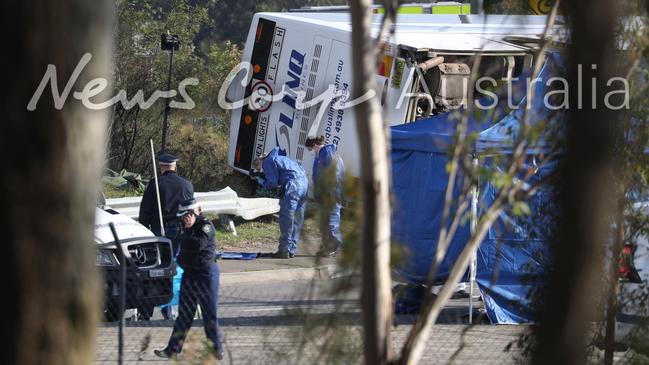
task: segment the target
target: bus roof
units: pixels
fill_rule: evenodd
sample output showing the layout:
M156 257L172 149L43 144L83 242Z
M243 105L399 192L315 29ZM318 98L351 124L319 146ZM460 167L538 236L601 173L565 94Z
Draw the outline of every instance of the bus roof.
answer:
M470 2L466 1L432 1L427 3L403 3L399 5L398 13L403 14L470 14L471 10ZM349 12L349 5L333 5L331 6L303 6L299 8L289 9L289 12ZM375 13L383 13L384 9L383 5L376 4L371 6L372 11Z
M407 46L414 49L430 49L442 52L446 51L456 53L460 52L513 53L526 51L528 47L509 40L515 37L522 39L539 39L545 30L547 15L491 15L487 16L473 15L441 15L419 14L400 14L397 19L395 38L392 43ZM259 16L275 21L300 23L316 25L324 28L351 33L351 19L349 13L293 13L260 13ZM563 18L559 17L555 26L550 33L556 38L563 38ZM381 21L382 15L374 15L372 25L374 33L378 33L378 29Z

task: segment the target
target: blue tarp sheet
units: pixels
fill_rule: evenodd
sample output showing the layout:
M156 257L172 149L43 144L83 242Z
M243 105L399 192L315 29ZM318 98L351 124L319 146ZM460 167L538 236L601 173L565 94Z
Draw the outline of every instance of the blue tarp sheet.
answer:
M259 253L243 252L237 252L221 251L219 255L221 259L236 260L252 260L256 259L259 255Z
M543 122L538 140L531 141L526 150L527 154L538 154L547 152L547 146L553 144L544 136L557 136L564 124L565 110L557 108L562 105L563 95L559 90L552 90L551 87L560 84L555 81L548 86L549 81L561 74L562 61L559 54L554 53L549 55L548 59L540 70L538 77L531 85L534 96L529 103L531 107L527 108L528 100L527 95L521 95L522 99L518 103L518 107L514 109L497 123L480 133L475 143L474 150L482 154L512 154L511 150L518 135L520 123L525 117L528 127L533 128ZM528 83L521 83L526 88Z
M406 282L415 284L424 283L434 260L442 217L445 193L449 177L446 168L448 161L448 148L453 144L453 138L461 113L447 113L413 123L392 127L392 172L394 200L392 229L393 240L406 249L406 260L395 271ZM455 261L470 235L468 221L457 230L436 276L438 282L445 280L449 274L451 266ZM468 133L480 132L488 127L489 123L480 123L474 118L470 118L467 127ZM457 185L461 186L462 176L459 176ZM455 192L454 199L460 191L459 187Z
M181 282L184 271L181 267L177 265L176 268L176 273L174 277L173 278L173 295L172 300L168 303L160 306L163 308L169 306L175 306L179 305L179 295Z
M552 228L555 209L549 188L543 188L527 201L531 211L531 215L514 216L505 211L501 213L496 221L490 228L486 237L478 248L477 257L477 273L476 280L482 293L487 314L492 323L507 324L529 323L536 321L533 298L543 279L543 274L549 263L549 255L547 239ZM486 207L492 203L498 192L492 184L485 184L482 190L481 204ZM552 172L554 166L546 165L538 171L528 183L532 183Z
M392 176L395 201L392 222L393 240L407 250L407 257L396 269L396 274L403 280L412 284L421 284L425 282L436 252L448 177L446 170L448 154L459 119L459 113L452 112L408 124L392 127ZM543 211L548 200L544 194L538 194L530 204L533 214L522 219L502 214L478 250L478 283L483 293L489 317L494 323L520 323L535 321L529 292L539 278L547 252L544 236L533 230L541 224L534 219L541 219L539 212ZM477 138L472 151L480 156L482 165L488 164L490 155L511 153L512 142L516 137L518 123L523 114L522 109L505 114L501 108L495 112L500 114L498 123L493 124L493 116L474 116L468 119L468 133L475 133ZM547 78L558 74L559 60L557 54L552 54L548 59L539 75L541 81L535 84L535 96L531 103L532 107L527 119L530 125L549 119L556 119L543 105ZM459 228L452 241L436 275L437 283L445 280L470 235L468 219ZM482 196L480 205L489 205L497 191L491 184L483 184L480 188ZM526 152L531 155L545 152L547 141L541 136ZM512 98L521 105L528 103L524 95L520 93ZM545 167L534 178L540 178L550 171ZM459 174L455 186L461 186L463 177ZM526 87L526 83L522 82L514 90ZM454 198L460 192L454 191Z

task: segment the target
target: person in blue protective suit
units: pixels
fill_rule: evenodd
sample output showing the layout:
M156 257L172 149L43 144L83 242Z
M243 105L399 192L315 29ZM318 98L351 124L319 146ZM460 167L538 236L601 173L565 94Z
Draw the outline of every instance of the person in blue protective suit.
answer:
M205 334L212 347L213 354L218 360L223 359L224 354L217 314L219 279L219 270L215 260L215 228L211 221L202 215L200 207L194 198L181 203L177 213L183 222L184 230L180 237L180 249L177 258L177 262L184 270L181 283L179 307L179 315L175 322L173 330L167 346L163 349L153 351L157 356L165 358L176 358L182 349L184 341L193 321L198 306L200 303L203 319Z
M278 250L272 256L276 258L291 258L295 255L303 223L308 189L308 179L304 170L299 163L285 156L279 155L279 149L277 146L266 155L255 159L254 164L255 169L264 172L265 178L259 182L267 189L280 188L280 209L279 216L280 234Z
M194 193L193 184L188 180L178 175L176 171L178 158L170 153L163 153L156 156L160 172L158 186L160 194L160 202L164 228L164 235L172 241L173 257L177 255L179 246L178 239L181 230L180 223L176 216L178 207L181 202L192 198ZM161 235L161 230L156 193L155 180L151 179L147 185L140 204L138 221L157 235ZM179 300L176 292L171 302L160 307L164 319L171 319L173 315L172 306ZM153 307L143 307L138 309L142 319L147 320L152 316ZM178 269L173 281L179 281L184 270Z
M337 145L331 144L325 144L325 140L324 135L316 138L308 138L305 143L305 147L309 150L315 153L312 172L314 191L313 196L322 209L319 225L323 240L322 245L318 253L319 256L332 256L336 254L340 248L342 243L342 239L340 229L340 218L344 173L344 163L337 151Z

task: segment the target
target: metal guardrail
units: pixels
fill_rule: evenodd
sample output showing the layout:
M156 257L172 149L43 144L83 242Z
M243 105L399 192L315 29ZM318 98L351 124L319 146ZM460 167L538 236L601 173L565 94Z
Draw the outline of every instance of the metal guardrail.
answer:
M239 216L247 220L254 219L260 216L278 213L280 208L278 199L266 198L239 198L235 191L228 187L221 190L213 192L198 192L193 195L201 205L203 212L215 214L224 214L228 215ZM127 216L133 218L137 218L139 214L139 209L141 197L129 197L125 198L106 199L106 205Z

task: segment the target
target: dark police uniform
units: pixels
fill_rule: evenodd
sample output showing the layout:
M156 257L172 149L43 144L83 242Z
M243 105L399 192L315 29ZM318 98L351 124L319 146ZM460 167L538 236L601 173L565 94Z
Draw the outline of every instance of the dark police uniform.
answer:
M173 241L174 245L174 255L178 253L178 246L176 238L179 233L179 222L176 216L180 203L193 197L194 190L192 183L188 180L180 176L174 171L167 171L159 177L160 200L162 208L163 221L165 226L165 236ZM156 194L155 179L151 179L147 185L141 201L138 221L146 227L151 229L154 234L161 235ZM164 164L171 164L176 162L177 158L170 154L163 154L158 157L159 163Z
M177 259L178 264L184 269L180 291L179 314L174 325L173 331L167 347L164 351L169 355L181 352L183 343L192 323L198 303L201 307L206 337L211 341L218 356L223 353L221 337L217 316L219 278L219 269L215 262L215 228L211 221L199 214L193 226L182 233L179 239L180 243L180 249Z

